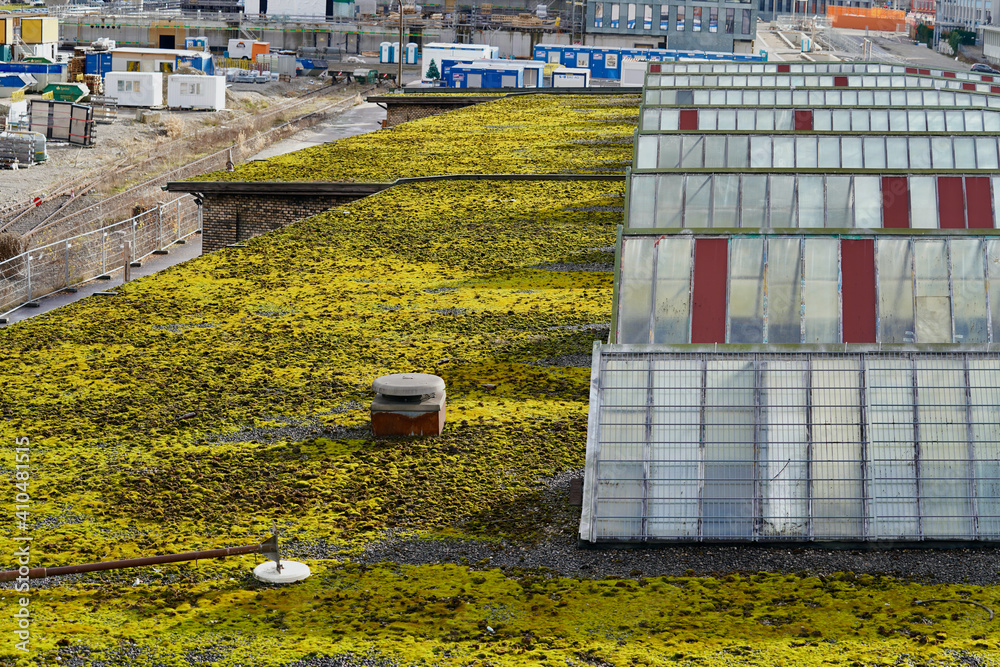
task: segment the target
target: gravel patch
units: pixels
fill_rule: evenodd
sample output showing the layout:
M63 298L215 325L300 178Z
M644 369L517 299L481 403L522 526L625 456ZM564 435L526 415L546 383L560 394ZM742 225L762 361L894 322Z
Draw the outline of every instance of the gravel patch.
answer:
M569 354L540 359L527 363L531 366L548 367L554 366L559 367L592 368L592 355L588 354Z
M553 263L549 264L540 264L528 267L534 269L564 272L612 272L614 269L614 263Z
M271 444L284 440L300 441L312 438L323 437L335 440L360 439L368 439L372 436L368 427L355 427L351 428L337 425L328 425L314 419L306 420L283 416L266 416L263 420L284 422L283 426L261 427L246 425L238 431L229 433L215 433L206 435L204 440L207 444L253 442ZM350 411L364 409L363 405L356 401L350 401L331 410L328 414L342 414Z

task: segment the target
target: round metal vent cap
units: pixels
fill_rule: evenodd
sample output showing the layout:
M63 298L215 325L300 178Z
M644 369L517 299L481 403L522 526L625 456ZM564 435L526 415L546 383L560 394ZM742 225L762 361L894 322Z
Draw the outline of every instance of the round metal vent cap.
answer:
M373 383L373 391L386 396L396 396L400 397L417 396L436 393L445 389L445 381L440 377L432 374L414 373L398 373L379 377Z

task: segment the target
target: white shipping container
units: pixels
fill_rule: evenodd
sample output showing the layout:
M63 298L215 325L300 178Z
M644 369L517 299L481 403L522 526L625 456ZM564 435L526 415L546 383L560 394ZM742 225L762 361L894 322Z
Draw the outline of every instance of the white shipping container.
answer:
M105 96L117 98L119 106L132 107L148 107L159 106L163 104L163 75L159 72L116 72L108 72L105 76Z
M258 15L264 13L270 16L278 15L287 16L293 20L303 18L326 18L327 0L269 0L266 4L266 12L261 12L261 0L244 0L244 13L248 15ZM337 5L348 5L350 9L350 15L353 16L354 6L350 3L333 2L333 16L347 16L347 7L337 7Z
M224 76L186 75L169 75L167 79L167 106L171 108L221 110L226 108L225 99L226 84Z
M421 64L421 77L426 79L426 74L433 59L440 74L442 72L442 60L450 60L464 62L470 62L477 59L499 59L499 47L481 44L433 43L423 45Z
M630 57L626 57L622 60L621 69L621 78L620 82L622 87L642 87L644 84L644 79L648 63L645 61L636 60Z
M561 67L554 70L552 74L552 87L589 87L590 70L581 68L569 68Z

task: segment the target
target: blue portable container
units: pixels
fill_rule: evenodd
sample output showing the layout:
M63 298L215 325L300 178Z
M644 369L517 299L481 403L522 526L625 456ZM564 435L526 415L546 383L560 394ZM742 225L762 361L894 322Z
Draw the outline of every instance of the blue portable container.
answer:
M85 57L85 73L89 75L98 75L102 77L108 72L112 70L112 54L108 51L103 52L95 52L87 53Z

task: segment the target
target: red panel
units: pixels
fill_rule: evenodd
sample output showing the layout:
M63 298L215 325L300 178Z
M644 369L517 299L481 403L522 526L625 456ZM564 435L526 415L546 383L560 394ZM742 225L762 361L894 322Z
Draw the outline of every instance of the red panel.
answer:
M679 112L679 130L698 130L698 113L697 109L684 109Z
M956 76L955 72L953 72L945 71L944 73L943 71L943 76L947 78L955 78Z
M1000 86L991 86L990 88L990 92L993 93L1000 93Z
M941 176L937 178L938 192L938 204L940 220L940 229L957 229L966 228L965 203L963 189L963 178L959 176Z
M918 69L913 67L906 67L904 71L908 74L918 74Z
M968 228L985 229L994 229L994 214L992 208L992 197L989 177L966 177L965 181L967 205L968 223Z
M931 70L922 68L917 71L921 75L930 75L930 71Z
M874 239L850 240L844 238L841 242L841 263L842 279L843 343L871 343L876 341L876 303L874 253Z
M976 84L974 83L963 83L962 86L963 90L974 91L976 90Z
M812 110L795 110L794 115L794 129L797 131L813 131L813 114Z
M908 180L906 176L882 176L882 200L884 228L909 228L909 203Z
M992 82L994 81L994 77L990 75L982 75L981 77L981 81L986 82Z
M695 253L691 339L691 343L725 343L727 277L728 273L728 241L724 239L695 239Z
M790 65L788 64L778 64L777 67L777 72L780 73L789 73L790 71Z
M650 65L650 72L653 73L660 73L661 71L661 64L657 63L654 63Z
M834 76L834 85L837 87L848 87L848 78L845 76Z

